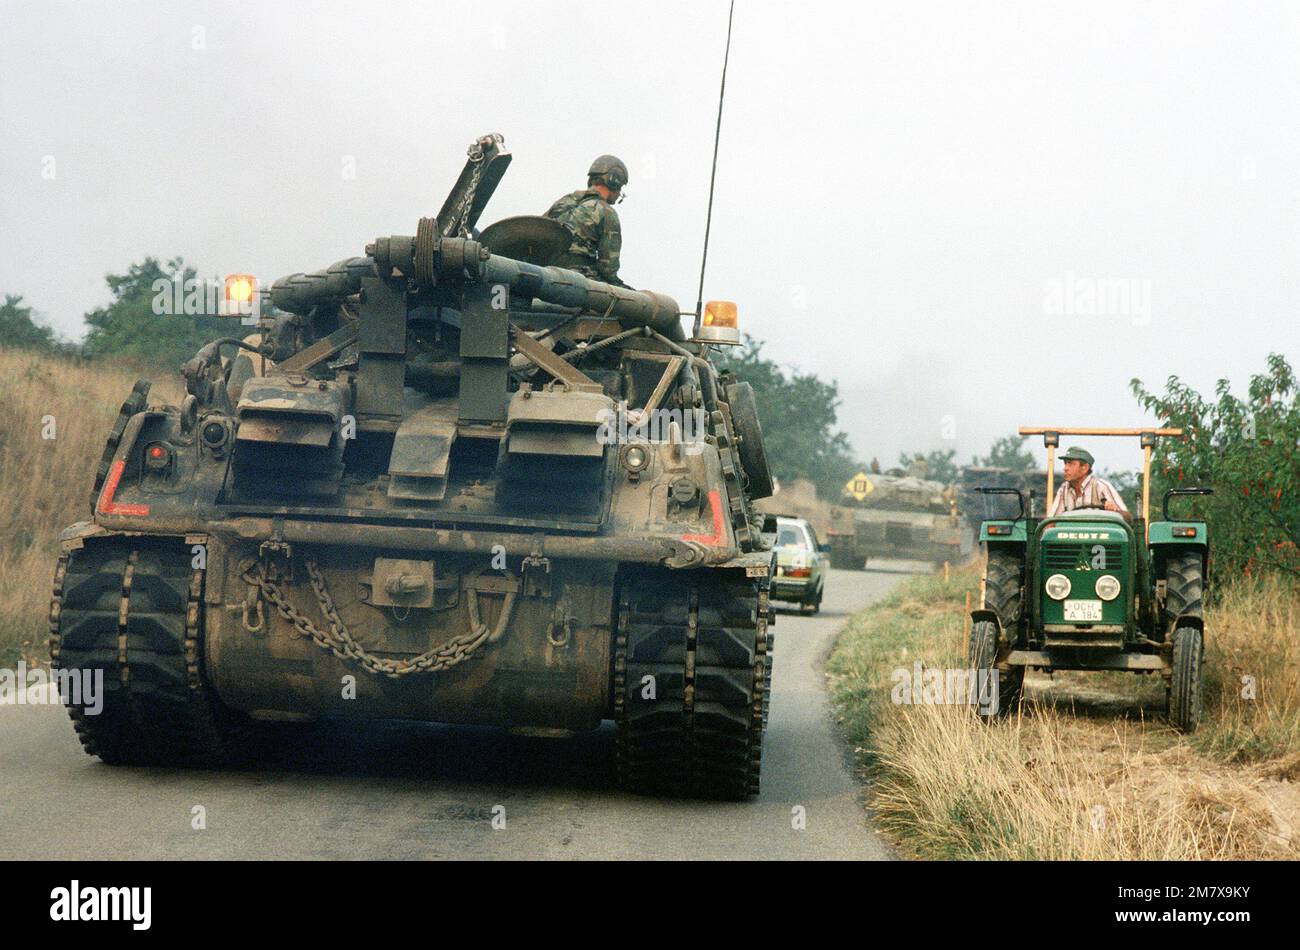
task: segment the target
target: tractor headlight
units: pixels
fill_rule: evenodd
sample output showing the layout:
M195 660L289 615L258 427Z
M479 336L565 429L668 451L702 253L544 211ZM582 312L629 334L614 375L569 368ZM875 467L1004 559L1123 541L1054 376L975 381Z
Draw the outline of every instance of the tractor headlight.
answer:
M1056 600L1062 600L1069 595L1071 588L1071 582L1065 575L1057 573L1050 576L1045 583L1045 590L1049 597Z
M1121 584L1118 578L1112 575L1102 575L1096 580L1095 589L1097 596L1106 601L1114 600L1119 594L1121 590Z

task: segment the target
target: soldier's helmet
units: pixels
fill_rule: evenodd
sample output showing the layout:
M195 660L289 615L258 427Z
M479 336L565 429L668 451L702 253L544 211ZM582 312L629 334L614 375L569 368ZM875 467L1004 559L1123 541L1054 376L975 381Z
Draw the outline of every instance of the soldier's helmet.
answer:
M628 183L629 175L626 165L616 156L606 154L596 158L591 165L588 174L589 183L598 181L615 191L620 191Z

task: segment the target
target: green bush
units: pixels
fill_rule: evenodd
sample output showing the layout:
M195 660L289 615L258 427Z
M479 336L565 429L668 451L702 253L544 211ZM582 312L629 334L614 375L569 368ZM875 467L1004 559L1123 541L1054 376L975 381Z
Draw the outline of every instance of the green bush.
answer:
M793 369L788 373L776 363L763 357L761 343L747 336L745 345L724 354L720 361L722 366L753 386L769 464L773 475L781 482L805 477L814 482L822 498L838 498L843 483L853 474L856 467L846 434L837 430L837 411L840 401L837 384Z
M181 282L195 280L196 272L179 258L168 261L165 269L156 258L148 257L143 262L130 265L126 274L108 274L105 279L113 298L109 304L85 314L84 320L88 328L84 343L85 356L95 359L122 359L173 370L178 368L208 341L231 334L232 322L228 319L194 313L175 313L157 312L174 303L173 279L178 276Z
M0 306L0 347L36 350L46 352L57 352L62 345L51 328L37 321L32 308L23 304L22 295L5 294L4 302Z
M1213 487L1217 494L1201 501L1175 500L1170 507L1173 512L1197 511L1210 525L1212 556L1217 571L1250 576L1269 570L1300 574L1300 456L1300 400L1295 373L1281 354L1269 354L1267 372L1252 376L1245 400L1232 396L1227 379L1217 381L1214 399L1206 399L1175 376L1168 378L1163 394L1154 394L1135 378L1130 385L1139 402L1167 426L1184 429L1184 439L1161 439L1153 456L1152 498L1153 512L1168 487Z

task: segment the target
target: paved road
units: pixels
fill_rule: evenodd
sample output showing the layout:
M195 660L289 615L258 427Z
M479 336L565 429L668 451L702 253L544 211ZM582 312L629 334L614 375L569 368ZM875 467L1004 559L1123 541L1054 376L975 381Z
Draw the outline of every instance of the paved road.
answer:
M523 739L496 730L414 725L297 727L276 744L270 766L235 772L110 768L83 754L61 706L0 705L0 858L685 858L888 858L888 850L867 825L857 784L829 714L820 662L836 630L850 613L882 595L905 575L836 571L829 577L823 613L810 619L782 610L778 619L773 696L764 753L761 797L749 803L657 801L623 793L611 785L612 727L570 740ZM195 805L206 811L206 830L191 828ZM497 805L504 807L505 829L493 830L491 818ZM792 828L794 806L803 806L806 828Z

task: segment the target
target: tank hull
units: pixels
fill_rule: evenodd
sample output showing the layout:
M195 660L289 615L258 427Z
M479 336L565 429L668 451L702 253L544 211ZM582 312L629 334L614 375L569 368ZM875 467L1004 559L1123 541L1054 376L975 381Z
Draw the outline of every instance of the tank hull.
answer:
M369 675L291 622L277 604L286 604L328 638L331 629L307 569L307 552L293 554L276 580L274 595L265 589L254 608L245 609L250 587L244 575L258 554L254 545L217 546L210 556L205 602L205 660L214 692L226 706L265 719L316 717L386 718L573 730L593 729L612 714L611 676L616 564L551 559L546 586L531 590L517 558L500 571L486 571L483 557L442 553L422 560L402 559L402 563L427 565L435 579L432 602L427 608L377 604L376 562L394 563L393 551L363 548L314 548L309 555L349 636L369 655L393 663L412 661L443 643L472 633L475 621L501 634L455 665L434 672L395 676Z
M833 556L840 566L857 566L868 560L887 558L927 561L938 565L944 562L957 563L971 552L970 531L961 518L946 514L880 509L840 509L833 510L831 522L837 526L828 534Z

